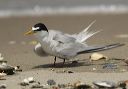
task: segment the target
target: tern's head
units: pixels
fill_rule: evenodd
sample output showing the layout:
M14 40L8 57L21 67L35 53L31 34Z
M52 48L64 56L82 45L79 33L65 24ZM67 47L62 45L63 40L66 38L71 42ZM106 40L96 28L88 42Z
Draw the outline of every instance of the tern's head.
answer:
M38 23L34 25L31 30L25 33L25 35L33 34L39 32L44 31L48 32L48 30L46 26L42 23Z

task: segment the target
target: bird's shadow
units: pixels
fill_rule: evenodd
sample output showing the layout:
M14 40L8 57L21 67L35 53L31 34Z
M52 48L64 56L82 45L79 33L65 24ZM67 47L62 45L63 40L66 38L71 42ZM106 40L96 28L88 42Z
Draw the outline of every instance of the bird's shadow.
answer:
M55 64L57 65L50 64L46 64L34 66L33 69L40 68L59 68L72 67L76 67L85 66L89 66L93 64L85 62L79 62L78 60L76 64L76 62L67 62L64 64L61 62Z

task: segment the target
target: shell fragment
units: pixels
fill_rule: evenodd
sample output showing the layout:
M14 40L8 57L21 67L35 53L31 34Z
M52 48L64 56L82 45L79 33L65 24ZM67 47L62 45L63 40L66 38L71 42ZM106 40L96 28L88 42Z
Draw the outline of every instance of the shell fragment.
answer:
M28 79L29 83L33 83L34 82L34 78L32 77L28 77Z
M95 61L103 59L106 59L107 61L108 58L102 54L98 53L93 53L90 57L90 61Z
M103 87L106 88L113 88L117 85L113 82L109 81L102 81L98 82L94 82L92 83L100 88L102 87L103 89Z

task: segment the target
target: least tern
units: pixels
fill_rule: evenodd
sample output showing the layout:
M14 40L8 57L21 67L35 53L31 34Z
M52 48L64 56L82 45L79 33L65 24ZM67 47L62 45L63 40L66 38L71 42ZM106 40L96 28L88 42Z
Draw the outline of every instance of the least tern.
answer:
M34 35L39 43L35 46L34 51L34 52L40 56L54 56L54 64L55 66L56 58L57 57L63 59L63 63L65 63L65 60L73 59L75 57L80 54L94 52L105 50L117 47L123 45L123 44L118 43L109 45L97 46L91 46L86 44L86 40L95 34L99 32L100 31L95 32L87 30L92 26L93 22L94 23L93 21L91 24L82 31L80 33L72 34L72 35L64 33L59 31L53 30L48 30L46 26L42 23L38 23L33 26L31 30L25 33L25 35L27 35L34 34Z

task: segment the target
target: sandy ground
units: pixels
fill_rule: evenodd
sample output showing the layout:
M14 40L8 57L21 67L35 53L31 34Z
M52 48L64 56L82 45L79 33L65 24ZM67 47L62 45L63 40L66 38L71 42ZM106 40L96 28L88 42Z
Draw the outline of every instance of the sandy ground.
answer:
M21 81L23 81L23 79L30 77L34 77L34 79L36 82L40 82L42 84L46 85L48 80L53 80L57 83L55 84L66 84L70 83L73 84L79 81L80 81L87 84L94 86L92 83L92 82L97 81L111 81L115 83L119 83L117 82L120 81L126 80L128 73L128 72L124 73L92 73L88 72L84 73L85 72L81 73L70 73L72 74L64 73L56 73L51 71L43 70L37 70L35 71L23 72L10 77L11 76L5 77L8 79L6 80L1 80L0 83L7 84L7 89L31 89L30 87L33 85L31 84L28 86L20 86ZM101 77L96 77L99 76Z
M88 59L90 54L85 54L78 56L78 59L82 61L75 65L71 65L71 64L67 62L64 66L60 66L63 60L58 59L57 62L57 67L53 69L58 70L70 70L75 72L77 72L70 75L64 74L58 74L52 75L52 73L47 72L43 72L49 70L54 67L52 65L53 61L53 57L41 57L37 56L33 51L34 45L35 44L31 41L35 40L34 37L30 36L24 36L24 33L30 29L35 23L40 22L44 23L50 29L54 29L62 31L67 33L71 33L71 34L79 32L89 25L92 21L96 20L96 22L90 29L97 31L98 30L102 30L100 33L94 36L87 41L88 44L97 44L101 45L102 44L119 43L123 43L127 44L125 46L110 50L100 52L111 58L113 57L116 58L123 59L128 57L128 28L128 24L127 26L128 20L128 14L110 15L98 15L100 14L94 15L89 15L83 14L85 15L64 15L52 16L26 17L18 17L4 18L0 18L0 41L1 39L0 46L0 51L3 55L10 65L15 66L19 65L24 70L22 71L27 71L29 72L25 72L18 75L9 77L6 81L2 81L2 83L7 83L11 87L8 89L20 89L19 86L15 86L16 83L10 84L8 83L12 81L15 82L15 78L18 82L21 81L20 76L21 75L22 78L28 76L35 76L35 78L40 79L43 83L44 81L42 80L47 80L47 78L54 78L58 80L56 81L63 82L60 77L66 76L65 77L67 82L71 81L73 79L74 81L77 80L89 81L90 82L94 80L101 80L114 78L113 81L122 80L127 78L127 73L128 72L120 73L106 73L102 74L101 72L106 72L109 70L101 71L95 71L101 73L90 73L95 66L89 66L84 62L88 61ZM127 66L123 63L121 63L121 65L119 69L121 69L125 68L127 72L127 70ZM59 78L58 79L53 76L59 76ZM67 79L71 76L73 76L69 80ZM37 71L39 75L35 75ZM101 75L100 77L96 77L97 75ZM100 63L99 61L98 65L102 65ZM82 73L77 73L79 72L84 72ZM41 69L41 71L39 70L37 69ZM115 71L111 71L109 72L113 72ZM108 77L103 77L106 76ZM118 76L120 77L115 77Z

